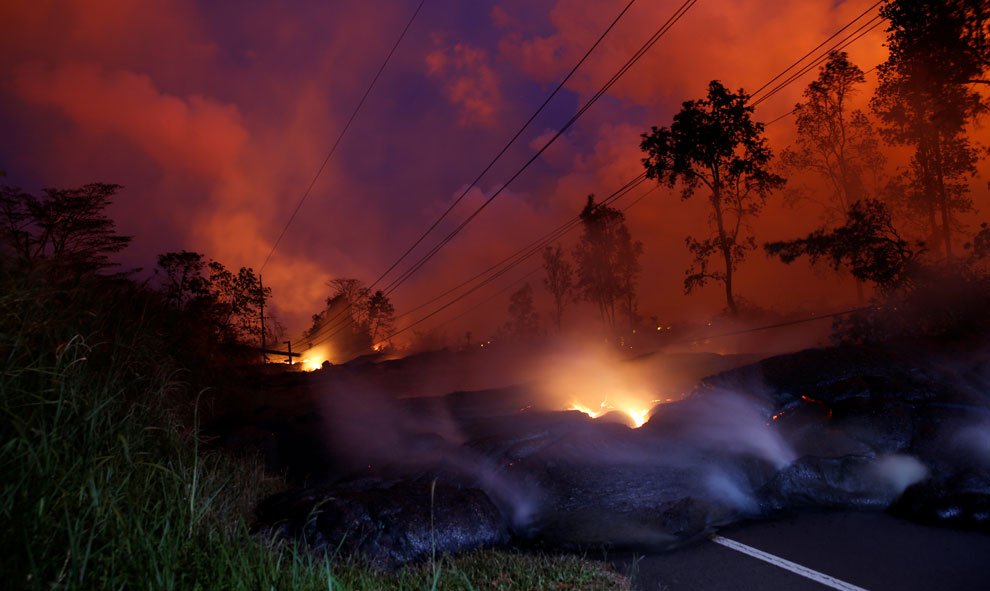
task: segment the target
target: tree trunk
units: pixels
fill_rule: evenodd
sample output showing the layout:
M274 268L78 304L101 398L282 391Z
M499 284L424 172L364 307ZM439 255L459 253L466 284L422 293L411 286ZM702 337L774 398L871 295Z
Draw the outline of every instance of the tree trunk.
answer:
M928 141L923 141L919 147L918 156L921 172L925 203L929 219L929 223L931 231L930 239L935 242L940 233L936 212L938 199L934 185L931 147Z
M724 222L721 204L721 199L720 190L713 192L713 205L714 207L719 241L725 264L725 275L724 279L727 307L731 316L736 317L738 310L733 295L732 282L733 276L731 244L729 242L724 226Z
M946 259L952 259L951 234L951 219L949 201L945 185L941 148L939 144L936 144L934 161L935 179L940 212L941 216L941 223L942 237L946 255Z
M738 310L734 298L732 284L732 275L731 254L730 249L725 248L723 249L726 262L725 287L727 306L731 317L734 317L738 315Z

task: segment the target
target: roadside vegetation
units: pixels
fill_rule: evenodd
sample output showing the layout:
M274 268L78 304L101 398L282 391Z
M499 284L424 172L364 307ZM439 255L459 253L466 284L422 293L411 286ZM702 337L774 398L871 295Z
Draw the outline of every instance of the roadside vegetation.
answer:
M456 558L445 557L395 573L379 573L340 557L321 556L291 542L267 540L249 532L253 508L261 498L285 487L283 479L265 473L257 459L234 457L201 447L199 412L218 389L230 388L236 371L244 371L246 348L237 345L239 305L249 310L265 291L252 289L250 269L234 275L188 252L161 286L151 286L114 271L110 256L128 245L103 212L119 186L91 185L72 191L47 191L38 198L7 186L2 190L4 220L0 264L0 478L0 578L9 589L554 589L624 589L629 584L600 565L586 560L483 551ZM238 293L236 277L244 278L247 286Z

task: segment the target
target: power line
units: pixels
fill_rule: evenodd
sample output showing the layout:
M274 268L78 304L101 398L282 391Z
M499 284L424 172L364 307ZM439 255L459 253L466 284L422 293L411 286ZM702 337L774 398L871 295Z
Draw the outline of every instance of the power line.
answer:
M418 6L393 45L352 113L337 137L313 178L302 195L269 252L260 268L259 273L264 270L299 211L336 150L341 141L355 119L390 60L423 7L425 0L421 0Z
M543 268L539 266L528 272L524 275L495 292L492 296L481 301L475 305L458 314L439 323L436 327L439 327L449 323L473 311L492 300L498 295L541 270ZM654 186L649 190L642 194L622 209L623 212L627 211L659 188L659 186ZM603 200L602 204L606 203Z
M757 95L807 58L815 53L829 42L881 4L884 0L879 0L864 11L808 52L752 93L751 97Z
M367 288L373 289L426 239L429 234L435 229L481 180L502 157L573 76L632 6L636 0L630 0L565 76L537 109L506 143L485 167L440 216ZM347 324L346 315L354 304L350 303L328 320L327 324L333 323L344 317L343 325Z
M851 314L872 309L875 306L864 306L812 317L808 318L785 321L767 325L712 335L696 337L667 343L667 345L694 343L700 341L723 338L789 326L810 322L828 319Z
M778 122L789 116L794 114L798 110L795 108L787 112L786 112L764 124L764 128ZM878 66L874 66L874 67L864 73L864 75L869 74L877 69Z
M844 38L815 60L803 67L773 88L773 89L758 99L752 101L751 105L755 107L779 92L785 87L801 77L813 69L826 60L832 52L840 51L855 42L881 25L885 20L879 15L877 15Z
M843 49L869 33L883 22L880 16L876 15L836 43L817 58L794 73L775 86L761 98L754 102L754 106L776 94L822 62L834 51ZM814 48L774 77L758 89L754 96L768 87L786 74L853 25L882 3L878 1ZM423 321L452 304L453 301L444 306L395 334L402 332L410 327ZM434 302L443 297L442 295L416 308L417 309ZM770 122L775 122L793 113L793 110ZM475 215L497 195L496 193L473 215ZM446 242L441 242L433 251L439 250ZM449 237L453 236L461 228L457 228ZM410 271L415 272L420 267L413 267ZM470 216L461 227L471 220ZM481 287L478 285L472 291Z
M589 109L651 48L675 25L698 0L686 0L675 12L607 82L520 168L473 212L467 218L405 272L387 286L385 290L386 294L390 294L417 272L500 195L507 188Z
M580 216L575 216L548 233L475 275L429 300L424 302L400 315L396 319L407 316L442 299L466 286L491 273L495 273L483 281L482 285L490 282L524 260L543 250L545 246L555 241L575 227L580 221ZM311 346L322 343L334 337L348 326L349 321L331 326L329 322L314 334L303 338L296 344L307 344ZM601 201L600 205L607 205L613 203L640 185L646 180L645 173L641 173L625 183L618 189ZM505 269L499 270L503 265L508 265Z
M400 264L446 217L482 179L544 109L583 64L634 3L636 0L630 0L604 31L530 117L506 143L496 155L455 200L403 254L376 279L368 289L371 289Z
M525 258L531 255L526 253L543 250L543 248L568 232L580 221L580 216L575 216L552 231L478 274L450 289L440 295L409 310L397 318L408 315L433 303L490 272L518 256ZM600 205L608 205L638 186L645 180L645 172L629 181L622 187L600 203Z
M513 181L622 76L647 51L693 6L696 1L689 1L683 4L674 14L594 96L572 117L570 121L494 194L490 197L453 231L397 279L387 286L386 293L391 293L417 271L458 233ZM846 47L874 29L882 22L879 17L875 17L845 37L818 58L787 78L768 92L765 96L755 102L753 106L772 96L826 59L831 52ZM877 2L798 60L786 68L761 87L754 95L765 89L855 23L881 3ZM527 256L485 280L480 284L433 312L387 338L391 338L426 320L500 276L533 253ZM404 316L435 302L492 271L493 267L482 272L463 283L416 307L400 316ZM772 123L793 113L792 111L776 119ZM320 341L330 338L340 331L336 331Z
M503 275L534 254L543 249L539 249L516 261L493 276L430 313L401 329L382 339L387 340L405 332L438 314ZM539 271L541 267L537 267L507 286L498 291L491 297L481 302L474 307L468 310L468 312L491 300L495 296L524 279ZM623 211L628 209L659 188L659 186L654 186L636 199L633 203L629 204ZM451 321L457 317L449 319L447 322Z

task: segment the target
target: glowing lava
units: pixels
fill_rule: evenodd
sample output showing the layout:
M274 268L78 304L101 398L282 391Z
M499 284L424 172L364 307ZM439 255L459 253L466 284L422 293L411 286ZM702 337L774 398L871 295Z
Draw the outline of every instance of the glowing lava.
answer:
M574 410L582 412L592 418L598 418L610 412L618 412L624 415L629 421L629 425L633 428L639 428L649 420L654 405L659 403L659 400L652 400L648 406L640 406L632 404L627 404L620 407L609 404L607 400L603 400L596 408L589 407L577 402L572 402L567 410Z
M610 347L593 344L566 344L536 363L537 383L545 404L554 408L581 411L594 419L615 411L625 417L625 423L634 428L640 427L648 421L664 390L663 376L658 375L649 364L628 359Z

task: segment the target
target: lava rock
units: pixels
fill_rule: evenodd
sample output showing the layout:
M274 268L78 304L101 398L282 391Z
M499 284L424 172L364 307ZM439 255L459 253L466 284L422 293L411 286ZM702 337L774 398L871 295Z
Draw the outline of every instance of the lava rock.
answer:
M924 466L910 456L891 456L880 458L869 456L849 455L840 457L803 457L778 472L760 491L762 506L767 512L796 508L882 509L891 505L907 486L924 478L927 474Z
M851 399L923 401L936 399L943 394L942 386L929 368L915 355L902 354L889 349L851 346L822 349L812 349L771 357L750 365L720 373L705 379L695 393L697 395L709 390L734 390L763 395L775 409L781 409L803 397L819 400L829 405Z
M946 480L929 479L909 487L890 508L892 514L909 519L929 524L990 531L990 471L968 471Z

